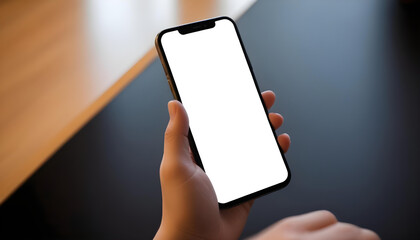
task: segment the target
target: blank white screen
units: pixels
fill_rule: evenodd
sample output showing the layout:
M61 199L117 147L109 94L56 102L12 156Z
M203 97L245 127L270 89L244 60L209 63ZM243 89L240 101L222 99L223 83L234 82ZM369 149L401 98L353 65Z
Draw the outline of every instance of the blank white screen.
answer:
M214 28L199 31L183 35L176 31L167 32L160 39L177 88L183 104L189 116L191 130L204 168L213 185L219 202L226 203L239 198L285 181L288 173L256 88L233 23L226 19L217 20Z

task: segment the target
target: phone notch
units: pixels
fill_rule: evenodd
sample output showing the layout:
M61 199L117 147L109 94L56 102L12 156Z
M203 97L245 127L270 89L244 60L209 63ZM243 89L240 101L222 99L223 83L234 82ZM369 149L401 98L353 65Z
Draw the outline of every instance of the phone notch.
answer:
M203 30L208 29L215 27L215 20L204 20L206 21L197 22L189 24L182 26L178 29L179 33L183 35Z

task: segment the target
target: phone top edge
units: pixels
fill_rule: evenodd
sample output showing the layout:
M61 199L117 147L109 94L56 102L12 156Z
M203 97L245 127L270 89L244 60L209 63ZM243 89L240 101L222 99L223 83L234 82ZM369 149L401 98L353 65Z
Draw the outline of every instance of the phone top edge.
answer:
M158 41L160 41L162 37L165 33L173 31L177 31L181 28L188 27L196 24L210 22L208 21L215 22L224 19L228 20L234 24L235 25L236 25L234 20L228 16L217 16L219 17L209 18L193 22L191 22L179 25L165 29L161 31L156 35L155 42Z
M155 40L155 47L158 53L161 63L163 67L169 84L174 98L175 99L181 102L182 102L180 97L178 93L176 85L173 79L172 72L169 66L169 64L167 60L165 52L162 45L162 38L166 33L174 31L178 31L181 34L178 29L182 28L192 26L197 24L211 22L215 23L217 21L225 19L231 22L234 26L238 34L238 32L236 26L236 25L233 19L227 16L217 16L219 17L210 18L184 24L168 28L161 31L156 35Z

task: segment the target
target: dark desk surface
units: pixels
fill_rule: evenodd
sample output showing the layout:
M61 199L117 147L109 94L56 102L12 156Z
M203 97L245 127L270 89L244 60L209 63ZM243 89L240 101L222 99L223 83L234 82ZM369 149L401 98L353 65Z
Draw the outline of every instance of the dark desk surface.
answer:
M258 1L238 22L241 33L261 88L275 90L279 99L272 110L281 112L286 117L283 130L292 136L292 146L287 155L293 177L287 188L257 200L244 232L247 236L286 216L319 209L329 209L337 215L338 219L373 229L385 239L406 239L418 237L420 227L420 162L420 128L420 60L419 14L403 9L395 0L312 1ZM19 237L117 239L152 238L160 222L161 206L158 170L162 154L163 133L168 119L166 105L171 96L160 62L156 60L101 112L63 147L11 197L0 208L0 236Z

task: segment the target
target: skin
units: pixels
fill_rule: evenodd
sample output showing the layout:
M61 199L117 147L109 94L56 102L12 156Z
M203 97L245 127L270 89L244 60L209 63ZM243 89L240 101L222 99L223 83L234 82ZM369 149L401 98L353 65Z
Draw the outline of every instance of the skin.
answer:
M242 232L254 200L228 209L219 209L217 199L211 183L204 171L195 164L189 147L188 136L189 125L187 113L180 102L173 100L168 103L168 108L170 119L165 133L164 152L160 168L160 175L162 195L162 218L160 227L156 234L154 239L238 239ZM327 211L319 211L284 219L266 229L252 239L364 239L379 239L375 233L349 224L339 223L333 214ZM283 123L283 117L277 113L269 113L269 119L274 128L278 129ZM280 134L277 139L284 152L288 150L291 142L288 134ZM271 108L275 101L275 94L271 91L265 91L262 95L267 108Z

